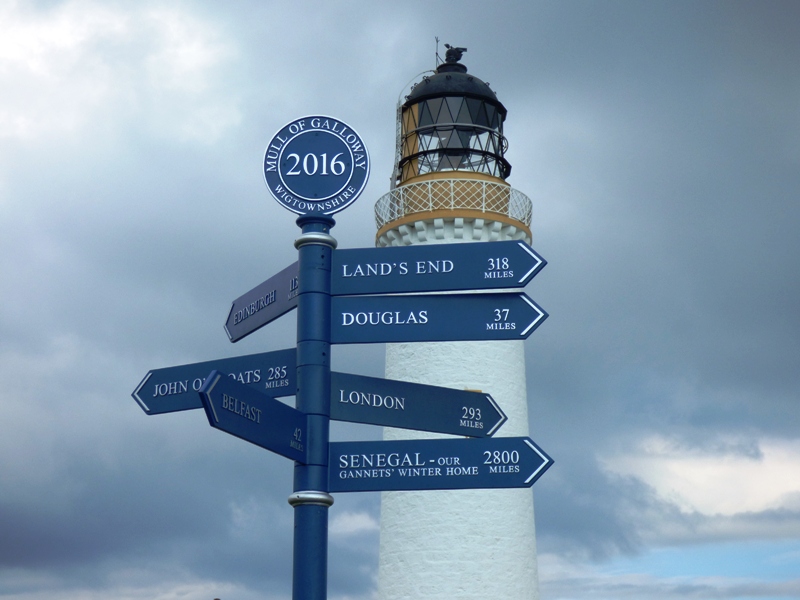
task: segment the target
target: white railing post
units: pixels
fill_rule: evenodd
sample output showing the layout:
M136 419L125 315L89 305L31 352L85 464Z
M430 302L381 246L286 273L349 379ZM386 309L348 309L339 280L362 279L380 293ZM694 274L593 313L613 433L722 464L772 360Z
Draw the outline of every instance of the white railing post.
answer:
M451 210L455 209L456 205L455 204L455 181L457 180L451 179L450 180L450 206Z

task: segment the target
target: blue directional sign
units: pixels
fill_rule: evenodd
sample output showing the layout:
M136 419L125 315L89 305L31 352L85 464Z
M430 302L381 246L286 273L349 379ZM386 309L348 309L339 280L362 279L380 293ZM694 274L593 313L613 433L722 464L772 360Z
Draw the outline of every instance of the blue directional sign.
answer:
M335 420L370 424L474 437L491 437L508 418L489 394L350 374L331 372L331 393L330 416Z
M474 439L436 439L331 443L329 454L329 492L338 492L502 488L514 488L529 487L553 464L553 460L528 437L501 437Z
M202 408L202 403L198 393L210 371L215 370L225 373L237 381L276 397L294 395L297 387L296 378L296 349L292 349L256 354L151 370L133 392L132 396L148 415Z
M302 215L311 213L329 215L344 209L358 197L366 186L370 169L369 155L362 139L350 126L335 118L324 116L307 116L293 121L278 131L269 143L265 152L264 165L265 182L270 192L279 203L289 210Z
M298 299L298 263L295 262L258 286L233 301L225 326L226 332L231 342L235 342L297 307Z
M277 400L238 382L222 373L212 371L199 393L211 426L283 456L302 463L306 462L307 419L305 414Z
M353 343L500 340L526 339L547 317L547 313L523 293L476 294L385 296L344 296L331 298L331 342L340 344Z
M335 250L332 257L332 270L331 291L333 295L347 295L516 288L522 288L546 265L546 261L528 245L519 241L504 241L450 244L436 244L398 247L370 248Z

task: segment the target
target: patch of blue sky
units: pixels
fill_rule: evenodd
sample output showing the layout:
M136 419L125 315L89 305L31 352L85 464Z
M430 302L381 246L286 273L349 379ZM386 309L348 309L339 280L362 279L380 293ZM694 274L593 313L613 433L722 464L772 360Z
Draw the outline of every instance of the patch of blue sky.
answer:
M659 578L714 577L774 581L787 581L800 579L800 540L780 540L676 547L656 549L636 557L622 557L602 567L601 571L607 574L636 573L644 574ZM770 600L760 596L758 600Z

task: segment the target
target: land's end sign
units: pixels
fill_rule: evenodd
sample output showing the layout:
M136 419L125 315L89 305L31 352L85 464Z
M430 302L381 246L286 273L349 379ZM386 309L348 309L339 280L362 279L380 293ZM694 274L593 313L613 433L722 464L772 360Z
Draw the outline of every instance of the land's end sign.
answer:
M498 241L451 244L437 244L378 248L336 249L332 256L331 293L336 296L347 295L522 288L546 265L546 261L527 244L519 241Z

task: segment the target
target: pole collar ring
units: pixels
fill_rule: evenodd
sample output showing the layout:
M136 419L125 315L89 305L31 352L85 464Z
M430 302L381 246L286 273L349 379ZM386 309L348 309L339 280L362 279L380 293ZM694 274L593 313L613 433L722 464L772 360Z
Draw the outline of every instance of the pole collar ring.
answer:
M301 505L320 505L330 507L334 502L334 497L324 491L301 491L292 493L288 498L288 502L293 508Z
M337 247L338 243L335 238L328 234L320 232L311 232L307 233L303 233L294 243L295 248L299 249L302 246L310 244L325 245L334 249Z

